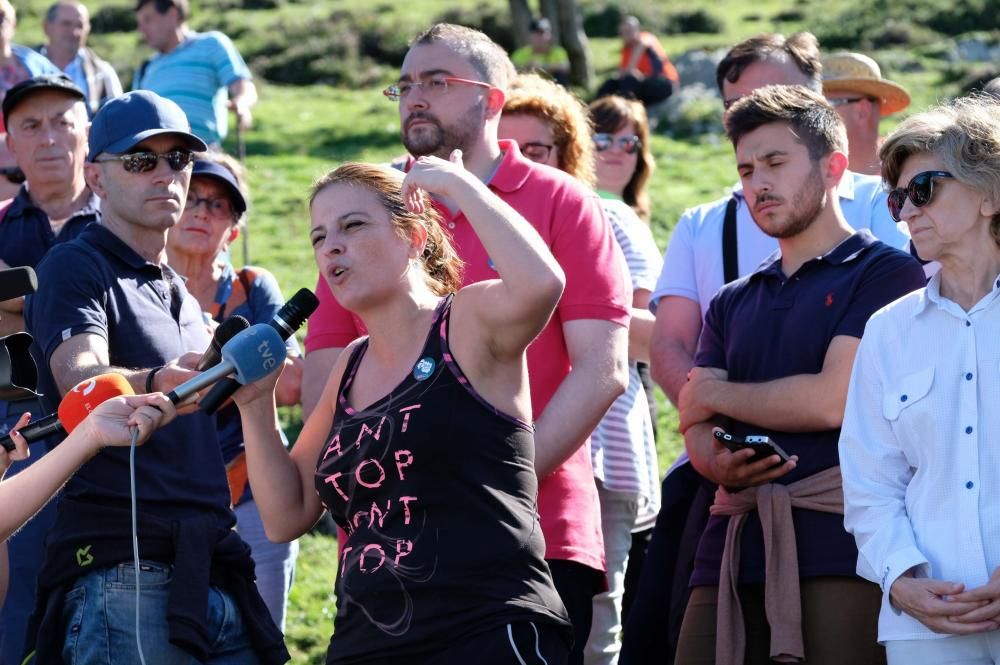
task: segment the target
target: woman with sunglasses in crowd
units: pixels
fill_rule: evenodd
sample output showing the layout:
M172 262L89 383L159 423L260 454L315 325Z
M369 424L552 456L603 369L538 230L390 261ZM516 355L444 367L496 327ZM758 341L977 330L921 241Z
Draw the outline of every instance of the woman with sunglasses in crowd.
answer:
M615 663L620 646L618 639L622 626L622 606L625 574L635 526L651 525L659 509L659 480L652 420L635 360L647 360L652 318L645 306L661 267L661 257L647 224L641 221L631 207L619 199L604 196L601 205L625 256L633 289L633 309L630 330L630 381L625 393L616 400L591 437L592 460L598 484L609 589L594 596L592 624L586 644L580 644L586 664ZM568 172L592 188L595 183L594 152L606 146L606 137L592 138L586 107L574 95L559 85L535 75L521 75L510 88L500 123L499 137L514 139L526 157ZM633 157L629 174L634 173L638 141L629 142ZM602 169L598 152L598 175ZM635 134L632 124L625 128ZM642 106L636 103L644 119ZM624 190L628 177L621 183Z
M463 167L458 149L447 160L419 157L406 175L387 167L348 162L317 180L310 195L311 240L319 270L339 303L357 317L367 333L340 352L322 395L289 455L276 433L272 378L243 388L234 397L242 414L250 479L269 537L282 542L308 532L326 507L347 536L340 544L336 618L326 663L407 663L566 664L571 628L543 557L545 546L538 519L532 419L525 351L551 317L565 286L562 270L533 227ZM487 252L498 278L459 288L461 265L429 194L462 210Z
M883 179L893 187L888 199L891 216L906 223L919 256L940 263L940 271L921 289L884 308L869 320L855 363L839 445L845 497L845 525L858 541L860 574L882 585L884 595L877 638L886 645L889 664L1000 663L1000 442L1000 342L1000 166L1000 103L986 96L960 99L906 119L880 149Z
M248 206L245 179L241 165L225 154L208 153L195 160L185 208L178 224L169 230L167 245L168 262L186 281L186 288L198 300L209 326L213 328L229 317L242 316L252 324L269 322L285 302L274 275L264 269L248 266L237 271L230 262L229 249L244 226ZM291 586L298 548L297 543L272 543L266 538L258 510L247 485L243 440L238 409L228 404L217 413L217 427L229 478L231 497L239 533L252 548L258 588L276 624L283 630L288 593ZM289 356L276 393L278 405L294 405L300 401L301 362L294 336L288 341Z

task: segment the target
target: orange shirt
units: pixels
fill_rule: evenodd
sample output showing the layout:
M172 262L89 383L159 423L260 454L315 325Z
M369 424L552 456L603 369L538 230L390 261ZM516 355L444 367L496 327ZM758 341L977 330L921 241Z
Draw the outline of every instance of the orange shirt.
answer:
M679 74L667 56L661 44L653 34L648 32L641 32L639 41L644 51L637 64L638 71L645 77L664 77L672 81L675 86L679 85ZM632 56L632 47L626 44L621 51L620 68L624 69L630 63Z

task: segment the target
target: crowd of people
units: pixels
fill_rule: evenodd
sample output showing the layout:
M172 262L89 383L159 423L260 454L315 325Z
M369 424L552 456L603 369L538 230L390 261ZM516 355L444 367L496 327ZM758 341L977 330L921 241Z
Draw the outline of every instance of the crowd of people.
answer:
M514 58L476 29L439 23L416 35L386 96L398 104L403 157L390 165L343 162L315 182L308 196L319 305L309 322L304 359L291 336L278 363L261 344L268 377L244 386L213 416L185 393L217 331L239 316L248 324L281 323L282 290L263 266L233 266L228 249L244 228L250 197L242 165L218 151L232 109L239 127L248 127L257 94L246 66L224 34L189 30L184 0L138 0L138 30L157 54L139 68L128 94L86 44L87 12L78 2L58 1L45 16L46 58L13 44L13 7L1 5L0 46L11 64L2 107L8 154L25 181L0 208L0 267L31 266L38 272L37 292L0 303L0 334L31 333L38 388L0 407L14 450L2 450L0 582L0 663L281 663L290 659L282 637L299 538L327 512L338 526L337 605L327 663L685 663L1000 663L1000 522L990 505L1000 460L989 444L999 425L987 407L1000 386L1000 350L987 333L1000 291L1000 101L973 95L912 115L883 141L878 120L908 107L910 96L863 53L822 54L812 34L762 34L732 45L716 70L739 181L725 197L684 212L663 254L650 233L652 158L648 109L679 83L659 43L630 16L620 26L626 48L615 84L587 104L561 84L562 58L546 58L552 27L537 20L532 44ZM64 436L28 444L21 430L109 374L123 387ZM664 476L656 464L654 382L676 406L686 451ZM304 427L292 446L280 429L277 405L303 404Z

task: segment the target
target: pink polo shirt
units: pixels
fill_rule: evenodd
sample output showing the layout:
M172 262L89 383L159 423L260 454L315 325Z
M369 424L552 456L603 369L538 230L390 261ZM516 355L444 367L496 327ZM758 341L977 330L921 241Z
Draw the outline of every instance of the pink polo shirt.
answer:
M596 195L566 173L525 160L513 142L501 140L502 160L489 185L490 189L526 218L538 231L566 274L566 288L550 321L527 351L533 413L540 415L571 368L562 330L563 322L585 319L604 320L626 326L629 319L623 261ZM571 560L601 571L605 570L599 504L591 465L588 439L555 471L539 481L539 513L546 544L546 559ZM346 345L365 332L361 320L337 304L324 279L320 279L316 290L321 304L310 319L305 343L307 352ZM485 249L464 215L441 210L459 256L465 261L464 284L497 278L498 274L491 266Z

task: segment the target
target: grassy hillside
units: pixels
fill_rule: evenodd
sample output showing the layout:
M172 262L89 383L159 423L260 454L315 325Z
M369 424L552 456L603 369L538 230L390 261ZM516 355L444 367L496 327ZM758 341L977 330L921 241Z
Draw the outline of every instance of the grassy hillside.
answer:
M378 90L393 77L408 40L419 30L442 17L486 25L505 35L506 3L502 0L381 0L368 4L345 0L205 0L194 3L192 25L197 29L221 29L231 35L257 74L262 99L255 111L255 127L245 136L253 199L250 232L251 260L274 271L286 294L315 283L316 275L309 244L305 194L312 179L344 160L384 161L400 153L396 105L386 102ZM940 98L956 94L973 67L952 61L954 41L941 32L997 29L997 12L990 11L991 0L968 0L955 7L936 0L899 0L891 5L883 0L829 3L818 0L731 0L616 3L580 0L592 33L614 34L616 11L635 11L655 28L672 58L692 48L720 48L761 31L813 30L832 45L864 47L882 62L887 75L910 88L916 111ZM730 146L716 134L684 140L655 135L651 143L658 167L651 183L654 235L663 250L678 216L686 208L721 196L736 179ZM320 662L330 633L334 610L332 585L337 550L327 537L304 538L289 619L288 638L296 662ZM132 29L132 0L90 2L96 29L90 43L121 71L127 88L135 66L151 54ZM34 45L41 41L40 19L48 0L15 1L19 14L17 42ZM661 421L661 463L665 469L680 448L674 409L663 407ZM612 37L593 37L591 43L598 79L615 65L618 40ZM683 25L698 26L707 32L676 33ZM297 431L296 412L288 412L285 420ZM302 79L323 82L306 85L288 85ZM889 119L886 130L899 120Z

